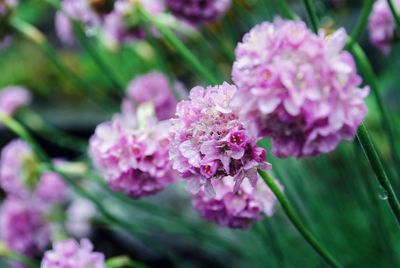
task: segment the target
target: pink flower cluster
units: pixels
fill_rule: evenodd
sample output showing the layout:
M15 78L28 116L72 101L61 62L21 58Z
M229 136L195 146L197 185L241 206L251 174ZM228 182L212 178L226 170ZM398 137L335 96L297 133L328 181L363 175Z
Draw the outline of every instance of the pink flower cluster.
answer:
M8 196L3 203L0 212L0 237L10 249L19 253L32 257L44 250L49 241L50 233L49 227L45 220L44 213L39 206L33 204L31 200L22 199L12 196Z
M227 11L231 4L231 0L165 0L171 12L179 18L183 19L191 23L196 24L215 21L223 15Z
M46 252L43 259L41 263L41 268L106 268L105 259L104 254L98 252L94 252L92 243L86 239L82 239L79 243L72 239L67 240L54 242L53 249Z
M94 135L90 138L89 150L90 156L97 167L103 172L110 187L116 191L121 191L133 198L140 198L140 197L154 194L162 190L175 180L175 175L171 169L171 164L168 158L169 141L168 140L168 131L169 123L165 121L158 122L155 118L151 117L145 119L145 126L141 126L139 122L135 122L135 115L131 114L125 118L121 116L115 116L111 121L100 124L96 129Z
M244 181L236 193L232 192L233 181L228 178L224 178L219 180L213 180L212 183L216 193L214 197L207 196L203 190L194 195L193 199L193 203L195 207L203 217L207 220L215 222L220 226L225 227L247 229L252 222L260 219L262 214L269 216L273 215L276 202L276 198L267 186L260 179L254 187L248 181Z
M15 86L9 86L11 87L7 87L0 90L0 112L2 112L10 116L14 114L17 109L22 106L28 105L31 101L31 96L30 92L26 89L21 87Z
M370 38L372 43L386 54L390 52L392 41L393 43L396 34L395 29L395 22L390 9L388 5L387 0L377 0L374 4L371 14L370 14L368 26ZM400 0L393 0L393 3L397 9L398 13L400 10Z
M67 188L59 175L53 172L40 172L37 160L28 144L21 140L14 140L5 146L1 152L0 163L0 185L7 195L0 211L0 237L5 243L7 247L19 253L32 257L40 253L47 245L50 239L50 226L47 218L55 206L60 205L67 200ZM15 267L21 267L18 263Z
M154 71L149 73L139 76L130 82L127 88L127 98L124 100L123 107L128 113L135 108L130 107L136 103L139 104L151 101L155 107L157 118L160 120L170 119L175 113L177 102L176 98L173 93L173 90L169 84L168 78L164 74ZM183 85L176 81L172 86L181 95L185 95L185 91Z
M367 108L364 101L369 92L368 88L360 89L361 79L356 72L356 67L352 56L343 50L347 34L341 29L330 35L323 33L316 35L309 30L303 22L277 19L273 23L265 22L254 27L243 39L236 49L236 60L233 67L232 76L233 80L239 89L232 104L240 111L240 116L254 127L260 136L266 136L272 138L272 152L279 157L297 156L295 157L311 156L329 152L335 149L342 139L350 140L354 138L357 129L367 113Z
M108 1L64 0L62 3L63 11L56 14L55 21L56 30L60 40L68 44L72 44L74 40L73 28L70 19L73 19L83 23L88 33L95 33L99 30L101 30L105 42L109 47L114 47L121 43L126 43L145 37L145 31L138 25L138 21L135 17L136 5L141 4L145 10L151 14L159 14L165 10L165 6L162 0L153 0L139 1L136 3L129 0Z
M0 163L0 185L7 194L23 199L29 198L27 199L33 198L44 204L60 203L66 200L67 193L67 187L58 174L53 172L46 172L40 173L37 169L37 160L34 155L30 146L25 142L21 140L14 140L5 146L1 152Z
M171 142L170 157L173 163L173 167L189 179L189 188L194 192L198 191L204 185L207 196L216 196L211 181L227 177L236 182L233 191L237 192L242 181L247 177L254 186L258 178L257 169L266 170L270 169L270 165L266 163L266 151L255 144L255 136L245 128L244 124L240 121L237 113L231 109L230 105L233 97L237 90L235 86L225 84L205 89L199 86L192 89L188 100L182 101L177 105L176 117L171 119L170 138Z

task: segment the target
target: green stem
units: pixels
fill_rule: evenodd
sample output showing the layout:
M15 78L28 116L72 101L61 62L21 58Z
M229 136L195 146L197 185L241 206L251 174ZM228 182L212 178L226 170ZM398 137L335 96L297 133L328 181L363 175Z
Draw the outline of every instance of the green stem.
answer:
M73 25L75 34L77 37L79 41L96 64L100 71L106 76L109 81L113 86L116 89L121 93L124 94L125 90L125 89L124 85L120 82L116 75L106 63L96 50L91 41L86 36L83 30L81 25L77 22L72 20Z
M192 67L196 71L209 83L214 85L218 84L218 79L214 75L214 74L207 69L193 54L175 35L170 29L161 23L153 16L149 15L143 8L137 7L143 20L149 22L155 26L164 37L181 55Z
M31 268L38 268L40 267L39 263L27 257L26 256L13 251L8 251L2 254L3 257L6 258L12 261L15 261L24 265Z
M391 156L396 164L396 170L399 177L400 177L400 157L396 149L396 141L390 121L390 117L387 113L384 103L381 96L381 91L377 82L377 78L369 61L367 57L361 47L350 38L347 46L349 50L353 55L362 74L364 78L369 85L375 97L376 104L378 108L380 114L382 127L385 131L390 147Z
M280 203L285 213L292 223L309 244L318 252L320 256L324 259L333 267L340 267L339 263L327 252L317 240L314 236L305 226L296 212L291 205L288 200L279 187L275 182L275 180L271 178L269 174L265 172L259 170L258 172L265 182L269 187L276 197Z
M399 224L400 224L400 205L399 201L387 176L377 152L369 136L367 128L362 124L358 130L357 138L360 143L365 154L380 184L387 194L389 204Z
M393 2L393 0L387 0L387 2L388 4L395 21L397 27L400 28L400 17L398 13L397 12L396 7Z
M363 32L368 21L369 15L371 12L375 1L373 0L364 0L362 9L361 13L360 18L357 23L352 33L351 38L354 42L357 42L360 38Z
M315 7L312 2L314 0L303 0L303 1L306 11L312 29L314 33L318 33L319 25L319 23L315 8Z
M296 14L293 12L292 11L285 0L276 0L278 4L279 9L283 16L289 19L294 20L298 18Z

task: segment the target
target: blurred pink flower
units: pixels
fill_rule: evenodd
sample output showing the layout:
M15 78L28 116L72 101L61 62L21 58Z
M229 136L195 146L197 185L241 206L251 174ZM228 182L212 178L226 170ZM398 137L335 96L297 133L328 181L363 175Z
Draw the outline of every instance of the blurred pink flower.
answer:
M76 237L87 237L90 233L91 225L90 220L95 216L96 212L96 208L92 203L85 199L76 197L72 201L71 205L68 207L66 215L67 219L65 225L67 232Z
M205 192L210 196L215 195L211 181L228 177L235 182L234 191L238 189L244 178L249 179L254 186L258 178L257 169L270 170L270 164L266 163L265 150L256 146L256 138L254 134L246 129L243 121L239 120L238 115L230 106L232 99L237 90L235 86L224 83L223 85L205 88L199 86L192 89L188 100L180 102L177 107L176 117L171 119L170 138L171 142L170 157L173 163L173 168L189 179L188 187L194 193L205 185Z
M124 100L123 109L132 110L134 109L132 103L137 103L152 102L154 105L156 110L156 114L159 120L171 119L175 113L177 102L176 98L170 85L167 77L163 74L159 72L154 71L149 73L139 76L130 82L127 88L127 92L128 98ZM176 81L173 86L175 90L177 90L179 94L185 96L185 91L182 84Z
M24 106L30 104L31 100L31 96L30 92L26 89L18 86L10 86L0 90L0 112L2 112L10 116L14 114L17 109L22 106Z
M297 156L295 157L311 156L329 152L335 149L342 139L350 140L354 138L357 129L367 113L367 108L364 100L369 92L368 88L360 89L361 79L356 72L356 68L352 55L343 50L347 35L342 28L329 36L322 32L318 35L311 32L303 22L277 19L272 23L266 22L254 27L243 39L236 49L236 60L233 67L232 76L233 80L239 89L233 102L233 106L240 110L240 116L247 122L251 123L250 127L256 129L259 135L272 138L272 152L279 157Z
M41 268L84 268L106 268L105 259L104 254L98 252L94 252L92 243L87 239L82 239L79 244L78 242L72 239L67 240L54 242L53 249L46 252L43 259L41 263Z
M137 4L129 0L117 0L114 5L114 11L105 17L103 28L102 27L104 40L108 46L115 47L122 43L126 43L145 38L146 32L139 24L136 20L131 18L137 17L135 5L140 3L147 12L154 16L161 14L166 9L163 0L139 0Z
M371 42L385 53L389 53L391 48L395 33L395 22L387 2L387 0L377 0L374 4L371 14L370 14L368 26ZM400 10L400 0L393 0L393 3L397 9L398 13Z
M41 204L40 206L46 207L66 201L68 191L67 187L60 176L53 172L46 172L40 173L38 169L38 163L29 144L21 140L13 140L3 148L0 158L0 185L7 194L25 199L35 199L36 203Z
M67 45L71 45L74 44L75 40L74 32L72 23L68 17L60 11L57 11L55 15L55 29L58 37L61 41L62 42Z
M249 227L251 223L260 219L263 213L268 216L273 215L276 202L276 198L262 180L258 181L255 187L251 186L248 181L244 181L236 193L232 192L233 181L228 178L224 178L219 180L213 180L212 183L216 193L214 197L207 196L203 190L194 195L193 200L193 204L205 220L213 221L222 227L239 228L244 229Z
M36 187L33 195L43 202L49 204L55 204L65 202L67 198L68 189L67 186L62 179L58 173L52 172L44 172L40 177L40 179Z
M21 199L13 196L9 196L4 201L0 211L0 237L10 249L19 253L32 257L44 250L49 242L49 234L50 236L49 226L46 224L43 212L40 209L31 199Z
M9 143L2 149L0 159L0 184L4 191L8 194L14 195L20 197L25 197L29 194L29 190L27 189L26 184L27 174L23 172L25 169L24 165L32 159L33 155L32 151L30 147L25 141L19 140L14 140Z
M196 24L210 22L214 21L218 19L226 13L231 4L231 0L205 0L201 1L197 0L165 0L169 8L174 15L191 23Z
M168 158L169 141L168 140L168 133L169 121L164 121L158 122L155 118L151 117L145 118L145 126L140 126L141 123L137 121L134 114L130 114L125 118L118 116L114 117L112 121L103 123L96 127L95 134L90 138L89 152L94 164L103 172L110 187L115 190L123 192L133 198L140 198L140 197L154 194L162 190L175 180L175 174L171 169L171 164Z

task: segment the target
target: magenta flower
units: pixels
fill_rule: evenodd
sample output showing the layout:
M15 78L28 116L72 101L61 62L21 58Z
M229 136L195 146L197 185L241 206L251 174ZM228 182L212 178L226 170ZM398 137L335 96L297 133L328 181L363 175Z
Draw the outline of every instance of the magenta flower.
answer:
M94 252L92 243L87 239L82 239L79 243L72 239L67 240L54 242L53 249L46 252L43 259L41 263L41 268L98 268L106 268L105 259L104 254L98 252Z
M367 108L364 101L369 92L368 88L360 89L361 79L356 72L356 68L352 55L343 50L346 38L345 32L341 29L328 36L322 32L317 36L309 30L303 22L287 21L277 19L274 23L266 22L254 27L243 39L236 49L236 60L233 67L232 77L239 90L233 102L233 106L239 110L241 118L252 124L250 127L256 129L259 135L272 138L272 152L279 157L297 156L295 157L311 156L329 152L335 149L342 139L349 140L353 139L357 129L367 113Z
M231 0L165 0L169 8L174 15L191 23L196 24L215 21L225 14L231 4Z
M49 241L49 234L50 236L49 226L46 224L43 212L39 208L31 199L20 199L9 195L4 201L0 211L0 234L1 238L5 243L8 248L19 253L32 257L41 252L47 245Z
M9 86L11 87L7 87L0 90L0 112L2 112L10 116L14 114L16 110L22 106L24 106L30 104L31 100L31 96L30 92L26 89L18 86Z
M248 178L254 186L258 178L257 169L269 170L271 165L265 162L265 150L256 146L255 135L246 129L244 123L239 118L237 113L230 106L232 99L237 90L235 86L225 83L220 86L204 88L198 86L192 89L188 100L180 102L177 107L176 117L171 119L170 138L171 142L170 155L174 168L190 180L188 185L190 190L196 193L204 184L207 195L215 196L211 181L227 177L236 182L233 190L237 191L244 178Z
M100 124L96 129L95 133L90 140L89 151L91 157L94 163L103 173L110 187L115 190L123 192L133 198L137 198L154 194L160 191L175 180L175 174L171 169L171 164L168 158L169 143L168 138L168 131L169 123L166 121L157 122L155 118L151 117L139 118L135 123L135 115L129 115L129 121L120 116L115 117L112 121Z
M66 186L62 179L58 174L51 172L46 172L40 173L38 169L38 163L30 146L25 141L19 140L12 141L3 148L0 159L0 185L7 194L25 199L34 199L36 203L40 203L44 207L66 201L68 191Z
M55 13L55 27L56 33L61 42L67 45L73 45L75 41L75 39L72 22L70 20L66 15L59 11Z
M386 54L390 52L391 46L394 40L395 34L395 22L387 2L387 0L377 0L374 4L372 12L370 15L369 20L368 26L370 38L372 43ZM393 0L393 3L397 9L398 13L400 10L400 0Z
M193 196L193 204L204 219L215 222L222 227L238 228L245 229L250 227L251 223L260 219L263 213L268 216L273 215L276 202L276 198L266 185L260 179L254 188L247 180L243 182L236 193L232 192L233 181L228 178L224 178L220 180L213 180L212 183L216 193L214 197L207 196L203 190L200 191Z
M146 11L152 15L159 16L165 9L165 3L161 0L141 0L135 3L129 0L119 0L115 2L114 11L105 17L103 31L103 35L105 43L112 48L124 43L128 43L136 40L145 38L146 32L139 24L136 18L138 16L135 4L141 4Z
M131 107L132 103L142 103L151 101L154 105L156 110L156 114L160 121L171 118L175 113L177 101L169 84L168 78L162 73L154 71L137 77L128 84L127 91L128 98L124 102L124 110L135 109ZM186 93L181 83L175 81L174 85L174 89L179 91L183 95Z
M20 197L26 197L29 193L29 191L26 185L27 185L28 176L24 171L34 159L33 153L29 145L25 142L21 140L13 140L3 148L1 152L0 163L0 184L3 189L6 193Z
M67 198L68 190L67 186L62 179L59 174L52 172L44 172L40 177L40 179L36 187L33 195L43 202L49 204L56 204L63 203Z

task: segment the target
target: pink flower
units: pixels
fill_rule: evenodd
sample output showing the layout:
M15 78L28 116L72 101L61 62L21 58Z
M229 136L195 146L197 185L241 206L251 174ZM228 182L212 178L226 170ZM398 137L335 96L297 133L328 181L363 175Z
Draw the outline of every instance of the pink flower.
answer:
M370 14L368 26L371 42L377 47L381 49L384 53L389 54L395 33L395 22L387 2L387 0L377 0L374 4L371 14ZM393 3L397 9L398 13L400 10L400 0L393 0Z
M1 152L0 163L0 184L4 191L9 194L21 197L27 196L29 192L26 185L27 185L28 175L23 171L26 170L25 166L32 162L34 158L33 153L29 145L25 142L21 140L13 140L3 148Z
M127 93L128 97L125 101L124 105L128 105L130 100L136 103L142 103L151 101L154 105L156 110L156 114L159 120L163 120L171 118L174 115L177 103L176 98L173 93L173 91L169 84L168 78L164 74L155 71L139 76L130 82L127 88ZM173 86L183 94L185 94L182 84L176 81ZM129 107L125 106L125 107L129 109Z
M204 184L207 195L213 196L214 192L211 181L227 177L236 182L233 190L237 190L244 178L248 178L254 186L258 178L257 169L269 170L271 165L265 162L265 150L256 146L255 135L246 129L244 123L239 118L237 113L230 106L232 99L237 90L235 86L225 83L220 86L204 88L198 86L192 89L188 100L180 102L177 107L176 117L171 119L170 138L171 142L170 157L173 163L173 168L180 172L185 177L190 178L189 185L190 190L196 193Z
M183 19L191 23L196 24L215 21L225 14L225 13L229 8L231 4L231 0L205 0L201 1L197 0L165 0L172 13L179 18Z
M67 192L67 187L60 176L53 172L45 172L41 173L38 169L39 164L30 146L25 141L19 140L12 141L3 148L0 159L0 185L7 194L25 199L34 199L36 203L41 204L41 206L46 207L66 201L68 190Z
M28 105L31 101L31 95L29 91L24 88L16 86L9 86L11 87L7 87L0 90L0 112L2 112L10 116L14 114L17 109L22 106Z
M43 212L39 208L31 199L20 199L16 197L10 196L4 200L0 213L0 234L1 238L11 250L32 257L41 252L47 245L49 241L49 226L46 224Z
M37 198L45 203L55 204L64 202L67 198L68 191L67 186L63 181L59 174L52 172L45 172L40 176L40 180L36 186L34 194Z
M260 219L263 213L268 216L273 216L276 198L266 185L260 179L254 188L247 180L243 182L236 193L232 192L233 181L228 178L224 178L220 180L213 180L212 183L216 193L214 197L210 197L202 190L193 196L193 204L204 219L215 222L222 227L238 228L245 229L250 227L251 223Z
M136 40L145 38L146 32L134 18L138 16L135 5L140 3L147 12L154 16L158 16L165 10L165 6L163 0L140 0L139 3L134 3L129 0L117 0L114 5L114 11L105 17L104 22L103 33L104 41L112 48L124 43L128 43Z
M46 252L43 259L41 263L41 268L89 268L104 268L106 267L104 254L98 252L94 252L92 243L87 239L82 239L79 243L72 239L67 240L54 242L53 249Z
M70 20L67 16L60 11L57 11L55 15L55 28L58 38L65 44L70 45L74 44L75 40L72 22Z
M18 5L18 0L2 0L0 3L0 20L4 17L8 16L11 11Z
M328 36L322 32L317 36L309 30L303 22L287 21L277 19L273 23L265 22L254 27L243 39L236 49L236 60L233 67L232 76L233 80L239 89L233 101L233 106L239 110L241 118L250 123L249 127L256 130L260 136L266 136L272 138L272 152L279 157L285 157L294 156L299 157L316 155L322 153L327 153L335 149L342 139L350 140L354 138L357 129L367 113L367 108L364 101L369 92L368 88L360 89L361 79L356 72L356 67L352 56L347 52L343 50L346 38L345 32L341 29Z
M175 174L171 169L171 164L168 158L169 143L168 138L168 132L169 122L165 121L158 122L155 118L151 117L144 118L144 122L137 121L134 114L128 116L129 121L125 118L118 116L114 117L112 121L100 124L96 129L95 133L90 140L89 152L92 159L96 166L103 172L110 187L115 190L123 192L134 198L155 194L163 189L175 180Z

